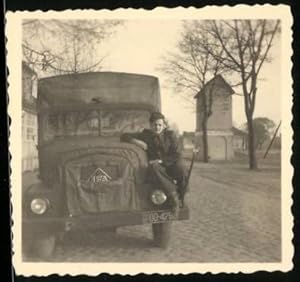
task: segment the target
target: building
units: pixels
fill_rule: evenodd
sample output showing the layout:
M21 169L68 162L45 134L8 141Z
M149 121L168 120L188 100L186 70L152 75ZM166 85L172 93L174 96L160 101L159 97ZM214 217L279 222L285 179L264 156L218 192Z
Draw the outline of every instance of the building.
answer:
M247 150L248 146L248 136L247 132L246 132L235 127L232 127L233 137L233 147L234 151L243 151Z
M186 132L184 131L182 135L182 146L183 150L193 150L195 145L195 133L193 132Z
M181 142L183 157L186 158L191 158L193 154L195 146L195 132L185 132L185 130L181 136Z
M38 163L37 140L37 105L36 101L37 93L37 76L35 72L24 62L22 62L22 171L30 171L34 170L38 168Z
M208 150L208 155L210 160L229 160L234 157L233 144L232 119L232 95L234 92L230 85L227 83L221 75L218 75L206 83L199 93L194 97L197 99L196 106L196 134L195 140L196 146L199 151L199 159L203 159L203 142L202 138L203 136L202 123L204 111L203 112L204 99L206 98L208 104L211 100L211 114L207 122Z

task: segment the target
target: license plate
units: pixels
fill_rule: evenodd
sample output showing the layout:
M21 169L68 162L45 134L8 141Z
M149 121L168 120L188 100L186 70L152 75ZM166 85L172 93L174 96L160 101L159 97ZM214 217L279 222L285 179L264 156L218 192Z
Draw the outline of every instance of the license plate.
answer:
M158 223L175 220L178 218L171 212L169 211L152 211L150 212L144 212L143 215L143 222L144 224L151 223Z

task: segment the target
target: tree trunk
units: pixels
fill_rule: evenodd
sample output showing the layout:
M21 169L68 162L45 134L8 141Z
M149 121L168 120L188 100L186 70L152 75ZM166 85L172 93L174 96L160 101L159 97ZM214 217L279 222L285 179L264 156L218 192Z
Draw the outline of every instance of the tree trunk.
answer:
M207 163L209 161L208 154L208 144L207 127L207 117L205 114L203 117L202 124L202 128L203 132L202 136L203 150L203 162Z
M247 119L248 131L248 142L249 168L252 170L254 170L258 168L257 165L257 163L255 151L255 138L253 125L253 121L252 117L251 117Z
M207 100L206 93L203 93L203 107L202 126L202 132L203 158L203 162L208 163L209 159L208 154L208 142L207 129L208 113L207 104Z

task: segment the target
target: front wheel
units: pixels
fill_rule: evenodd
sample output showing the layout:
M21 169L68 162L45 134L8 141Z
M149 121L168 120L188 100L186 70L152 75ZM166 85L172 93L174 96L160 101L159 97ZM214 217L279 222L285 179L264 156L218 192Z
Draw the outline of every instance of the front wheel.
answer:
M167 248L169 244L171 237L171 232L172 222L163 222L165 223L160 223L152 224L153 239L155 246L162 248Z
M35 242L33 244L34 252L39 258L44 259L50 259L54 251L56 243L56 236L54 235L44 235L44 236L40 238L36 238Z

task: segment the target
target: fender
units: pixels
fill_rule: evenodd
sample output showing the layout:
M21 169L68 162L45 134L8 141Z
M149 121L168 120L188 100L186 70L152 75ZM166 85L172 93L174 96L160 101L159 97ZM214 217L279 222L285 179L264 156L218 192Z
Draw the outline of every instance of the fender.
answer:
M28 187L23 193L23 200L22 204L23 216L26 218L34 218L38 217L41 218L41 216L46 217L51 217L61 215L65 212L62 204L63 198L63 189L59 189L60 187L55 186L51 187L47 186L44 182L40 181L33 184ZM38 198L43 198L49 200L49 208L44 215L37 215L32 212L30 206L32 200Z

